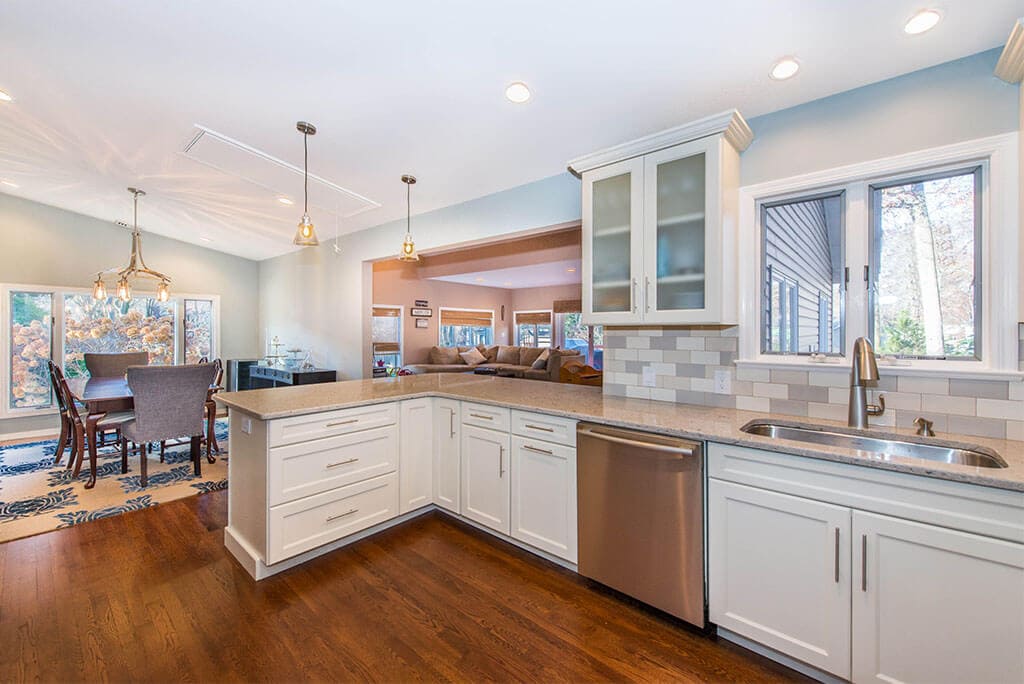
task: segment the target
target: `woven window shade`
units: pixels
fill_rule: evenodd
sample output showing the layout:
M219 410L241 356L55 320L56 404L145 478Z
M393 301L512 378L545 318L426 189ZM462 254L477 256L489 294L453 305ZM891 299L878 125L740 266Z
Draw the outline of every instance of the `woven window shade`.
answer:
M374 342L372 346L374 354L391 353L396 353L400 351L400 347L399 343L393 342Z
M551 321L551 313L547 312L532 312L518 313L515 314L515 320L517 324L531 324L550 325Z
M400 313L400 310L396 308L373 307L372 312L372 317L399 317Z
M552 309L554 313L580 313L582 310L582 303L580 299L576 299L572 300L554 300Z
M488 327L493 326L493 314L488 311L444 310L441 313L441 325L483 326Z

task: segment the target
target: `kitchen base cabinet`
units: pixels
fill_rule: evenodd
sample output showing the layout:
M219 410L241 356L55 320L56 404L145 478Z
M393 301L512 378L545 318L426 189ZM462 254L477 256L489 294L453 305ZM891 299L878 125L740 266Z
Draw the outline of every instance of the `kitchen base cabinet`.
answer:
M474 521L508 535L510 531L510 438L508 433L463 424L461 446L461 489L460 514Z
M433 399L428 397L401 401L399 408L400 447L399 464L401 505L400 512L404 513L431 504L433 496L433 444L432 435L434 423Z
M435 402L434 415L434 466L433 483L434 503L443 508L457 514L460 507L460 447L461 435L460 402L452 399L436 398Z
M857 682L1024 682L1024 545L914 522L854 510L853 525L855 581L853 591L853 680Z
M549 443L536 439L513 436L512 441L511 469L512 477L511 510L511 537L572 562L577 563L577 543L576 448Z
M708 489L708 526L709 548L708 583L711 622L841 677L848 678L850 665L850 509L727 482L711 480Z

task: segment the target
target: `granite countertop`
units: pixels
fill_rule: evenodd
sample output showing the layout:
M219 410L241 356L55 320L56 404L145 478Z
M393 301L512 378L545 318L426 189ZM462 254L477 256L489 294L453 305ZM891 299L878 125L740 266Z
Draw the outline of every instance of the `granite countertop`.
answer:
M935 443L945 439L982 446L1000 453L1009 468L987 468L944 463L912 458L892 458L871 452L750 435L739 430L746 422L771 418L773 414L609 396L605 396L600 388L468 374L429 374L216 394L219 403L263 420L267 420L422 396L439 396L546 413L586 421L680 437L739 445L1016 491L1024 492L1024 442L942 434ZM912 430L884 428L885 434L914 435ZM815 425L842 426L838 422L814 419ZM779 416L781 420L793 421L793 417ZM871 431L883 435L883 428Z

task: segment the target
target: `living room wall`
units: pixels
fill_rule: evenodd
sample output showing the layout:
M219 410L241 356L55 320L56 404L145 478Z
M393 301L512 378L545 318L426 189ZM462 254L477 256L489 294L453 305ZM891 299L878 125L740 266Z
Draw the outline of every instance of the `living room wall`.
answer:
M580 283L554 286L517 289L513 291L513 311L547 310L552 308L553 302L557 300L579 300L582 296L582 289Z
M511 344L512 334L513 290L456 283L420 278L416 265L394 261L374 263L373 276L373 305L400 305L405 307L403 319L403 362L407 364L428 362L429 351L431 347L438 344L440 307L493 310L495 316L495 344ZM417 300L427 300L434 315L428 319L428 328L416 328L409 311ZM501 319L502 306L505 310L505 321Z

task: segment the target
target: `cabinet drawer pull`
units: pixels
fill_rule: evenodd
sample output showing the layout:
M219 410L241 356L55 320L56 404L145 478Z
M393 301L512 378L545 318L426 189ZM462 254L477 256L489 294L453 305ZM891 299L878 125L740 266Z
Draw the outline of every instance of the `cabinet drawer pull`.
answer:
M476 418L482 419L493 420L493 416L481 414L473 413L471 413L470 416Z
M331 522L338 519L345 517L358 512L358 507L350 510L343 513L327 517L325 522Z
M525 424L525 427L531 429L552 433L555 432L553 428L546 427L529 424Z
M839 527L836 527L834 537L835 541L834 546L834 581L839 584L840 578L840 570L839 566L840 560L840 531Z
M327 464L326 468L332 468L337 467L343 465L350 464L358 461L359 459L357 456L352 458L348 459L338 462L332 463Z
M553 455L552 451L531 446L532 445L523 445L523 449L533 452L548 455Z
M638 311L638 306L639 298L637 292L638 282L636 278L633 278L632 281L631 299L632 307L632 311L635 315Z
M503 477L504 472L503 463L504 448L503 445L499 445L499 478Z
M454 421L454 417L455 413L453 408L449 408L450 416L450 438L455 438Z
M649 313L651 308L650 301L650 278L645 276L644 304L645 306L645 313Z
M862 565L861 569L862 575L862 585L861 587L863 592L867 592L867 584L866 580L867 570L867 535L862 535L862 547L861 551L862 561Z
M359 422L359 418L352 419L347 420L328 423L325 427L333 427L345 425L352 424Z

